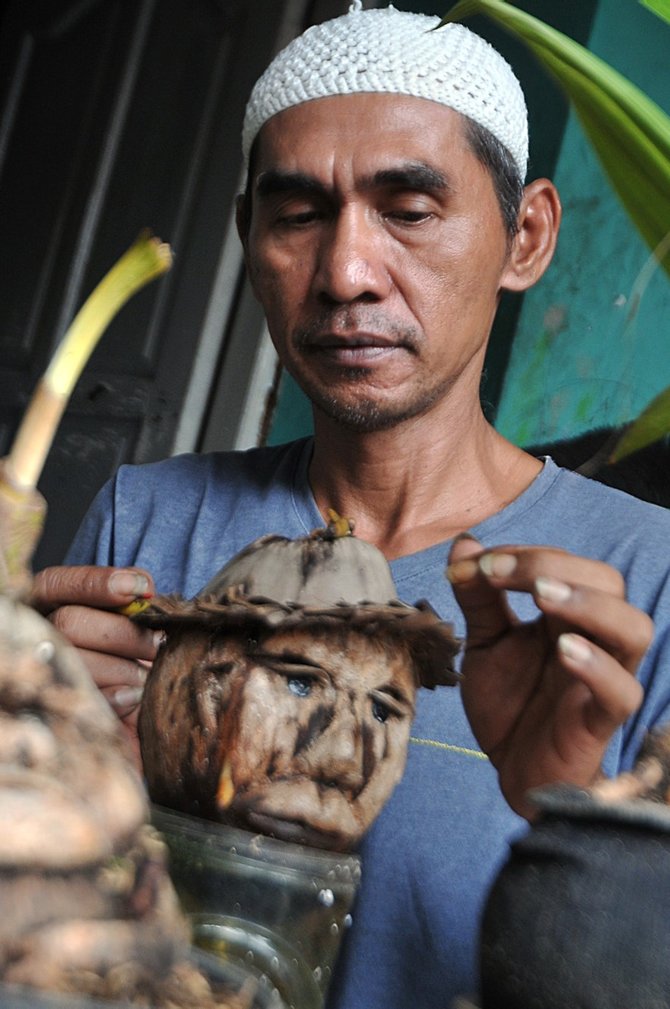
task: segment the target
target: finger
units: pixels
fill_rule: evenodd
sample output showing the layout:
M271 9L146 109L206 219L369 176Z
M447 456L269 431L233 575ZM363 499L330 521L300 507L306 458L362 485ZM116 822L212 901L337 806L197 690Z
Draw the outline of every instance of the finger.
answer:
M133 725L136 723L143 694L142 688L124 687L114 688L103 688L101 692L114 712L124 723Z
M137 597L149 598L155 591L153 580L147 572L138 568L119 568L87 565L83 566L57 566L44 569L35 576L30 598L31 605L40 612L47 614L60 606L73 603L94 607L113 608L125 605Z
M125 722L134 713L136 718L143 695L148 669L145 665L107 655L80 649L80 655L92 678L117 716Z
M149 670L144 664L127 659L120 658L91 650L80 649L79 654L96 686L104 691L117 691L125 688L136 691L141 691L144 686ZM139 701L142 694L136 694L134 698L129 697L125 702L127 707L134 707Z
M583 637L573 633L566 633L559 638L557 644L559 659L564 668L587 687L591 695L591 702L584 708L584 719L587 730L596 738L608 741L613 730L620 725L637 710L643 699L643 690L638 681L609 652Z
M595 641L611 654L630 672L635 672L653 638L654 626L650 617L621 598L599 590L582 586L573 586L553 578L540 577L536 580L534 595L537 605L545 614L560 618L563 627L568 627Z
M465 617L467 628L467 648L471 648L488 644L502 635L517 621L507 603L504 592L484 576L480 566L482 557L486 556L480 544L473 537L458 537L451 548L446 575L452 585L455 597Z
M552 578L573 585L583 585L625 598L625 583L620 571L601 561L583 557L555 548L535 547L502 546L482 553L478 560L479 570L491 585L513 591L533 592L536 580L541 577Z
M125 616L84 606L69 605L60 607L50 614L50 619L54 626L78 648L133 659L153 660L163 637L163 632L143 627L135 623Z

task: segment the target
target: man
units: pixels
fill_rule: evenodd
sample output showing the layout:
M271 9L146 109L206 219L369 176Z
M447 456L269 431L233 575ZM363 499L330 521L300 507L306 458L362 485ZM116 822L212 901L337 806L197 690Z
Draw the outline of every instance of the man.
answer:
M510 808L531 816L525 790L536 784L565 779L581 786L631 763L647 726L669 717L670 680L664 648L669 608L665 552L670 526L667 514L534 458L501 439L482 416L478 392L487 339L502 289L524 291L538 280L551 261L560 219L560 203L552 183L538 179L523 188L527 149L525 109L518 82L498 53L460 25L432 31L439 19L353 6L347 15L308 31L277 58L253 91L243 133L250 178L237 218L250 276L280 357L314 402L315 440L242 454L187 457L120 473L95 504L69 556L73 563L117 566L54 569L38 579L36 601L82 649L96 680L131 726L154 641L110 609L154 588L191 595L231 556L260 534L305 535L332 508L355 519L357 535L376 544L390 560L400 597L412 603L424 597L467 638L461 689L420 695L405 776L363 845L364 882L330 999L333 1007L447 1007L457 993L475 989L477 926L484 895L512 837L524 824ZM650 614L659 625L652 648Z

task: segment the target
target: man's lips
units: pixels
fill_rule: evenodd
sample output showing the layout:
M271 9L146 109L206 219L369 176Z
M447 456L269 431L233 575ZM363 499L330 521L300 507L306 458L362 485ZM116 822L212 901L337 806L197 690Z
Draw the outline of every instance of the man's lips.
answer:
M409 349L406 343L382 335L363 333L345 335L328 333L314 336L300 344L307 351L329 359L338 364L354 366L361 366L378 362L408 351Z

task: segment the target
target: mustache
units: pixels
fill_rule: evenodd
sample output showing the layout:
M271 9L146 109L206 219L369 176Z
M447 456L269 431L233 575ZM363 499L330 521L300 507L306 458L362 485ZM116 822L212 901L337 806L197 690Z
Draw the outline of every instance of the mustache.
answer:
M423 341L423 336L418 327L410 326L389 318L384 312L372 306L344 306L340 308L323 310L304 327L298 327L293 333L293 342L296 348L301 349L337 344L356 343L358 335L364 344L373 344L377 338L382 345L400 346L411 351L417 350Z

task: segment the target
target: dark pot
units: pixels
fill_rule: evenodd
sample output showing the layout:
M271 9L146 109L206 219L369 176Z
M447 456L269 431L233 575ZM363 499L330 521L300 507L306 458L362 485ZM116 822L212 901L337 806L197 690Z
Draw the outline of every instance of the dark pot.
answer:
M613 805L597 802L577 789L561 788L537 791L534 797L544 816L512 847L510 857L498 876L489 895L482 926L481 971L483 1009L670 1009L670 808L641 800Z

